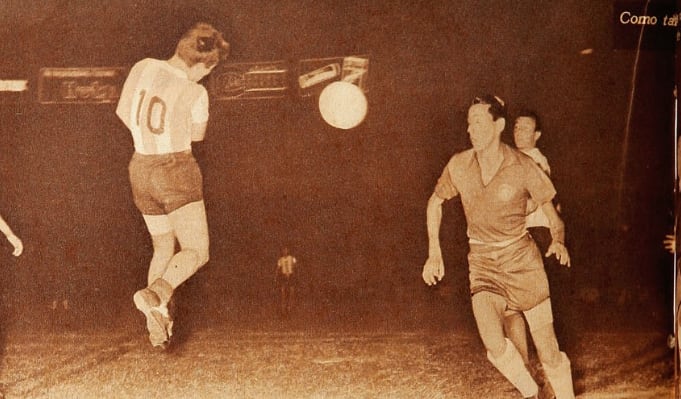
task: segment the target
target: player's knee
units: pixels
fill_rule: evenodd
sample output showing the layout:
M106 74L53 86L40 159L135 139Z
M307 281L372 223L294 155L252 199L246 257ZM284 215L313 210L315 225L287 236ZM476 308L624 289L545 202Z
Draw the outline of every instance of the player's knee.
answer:
M175 238L172 232L162 234L152 235L152 243L154 255L163 256L173 256L175 249Z
M152 256L151 263L151 269L162 269L170 262L174 255L173 251L157 251L155 250Z

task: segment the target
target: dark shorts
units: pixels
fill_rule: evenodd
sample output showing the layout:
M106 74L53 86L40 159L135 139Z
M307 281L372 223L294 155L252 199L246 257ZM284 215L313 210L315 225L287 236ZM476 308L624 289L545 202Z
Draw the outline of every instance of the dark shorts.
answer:
M295 272L294 274L287 276L280 274L277 277L277 283L280 288L294 287L296 284Z
M141 212L146 215L160 215L167 214L187 204L198 201L203 200L202 181L202 176L198 165L190 151L158 155L146 155L135 153L132 158L129 165L129 177L131 183L134 203Z
M509 309L521 311L529 310L549 297L549 286L541 255L534 241L527 235L518 241L504 248L478 245L472 245L468 256L471 295L484 291L495 293L505 298Z

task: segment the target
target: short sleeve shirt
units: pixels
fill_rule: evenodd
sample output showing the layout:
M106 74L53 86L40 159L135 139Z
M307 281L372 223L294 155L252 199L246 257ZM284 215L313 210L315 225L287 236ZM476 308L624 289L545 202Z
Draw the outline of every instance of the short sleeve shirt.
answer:
M191 149L192 125L206 122L208 118L208 97L206 89L201 85L188 79L186 73L164 61L148 58L134 64L123 86L116 113L131 131L136 152L143 154L162 154L185 151Z
M487 185L483 185L481 171L475 151L471 149L455 154L448 163L438 181L434 192L441 198L448 200L460 194L467 223L467 233L469 238L488 243L503 242L520 236L526 231L527 201L531 199L541 206L552 199L556 193L554 186L544 172L528 156L502 143L501 148L504 158L498 171Z
M290 255L280 257L277 263L277 267L280 273L286 276L289 276L293 274L294 265L297 263L296 258Z

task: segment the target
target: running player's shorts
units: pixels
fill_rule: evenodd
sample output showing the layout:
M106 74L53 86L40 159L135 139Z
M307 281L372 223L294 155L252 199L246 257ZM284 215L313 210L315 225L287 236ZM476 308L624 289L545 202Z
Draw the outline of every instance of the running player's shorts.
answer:
M541 255L535 243L528 234L509 246L501 248L485 245L471 244L468 256L469 266L469 275L471 295L484 291L497 294L505 298L509 309L520 311L529 310L549 297L549 291L548 280L545 272Z
M129 175L131 183L134 203L143 215L161 215L168 214L183 206L203 199L202 182L202 176L198 164L190 151L166 154L149 155L134 153L129 165Z

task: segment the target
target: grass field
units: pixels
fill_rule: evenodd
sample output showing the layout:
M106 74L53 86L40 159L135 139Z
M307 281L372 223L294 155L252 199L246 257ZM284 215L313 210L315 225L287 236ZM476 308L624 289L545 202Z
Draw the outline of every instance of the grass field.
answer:
M163 353L153 350L147 342L141 319L106 331L78 328L57 332L50 329L29 331L13 330L5 331L0 376L7 398L447 398L476 399L521 397L487 361L477 336L471 330L357 331L347 329L314 327L293 321L273 321L256 329L226 325L179 328L172 347ZM673 398L673 361L664 334L649 332L623 332L618 334L586 332L576 338L571 355L578 398Z

